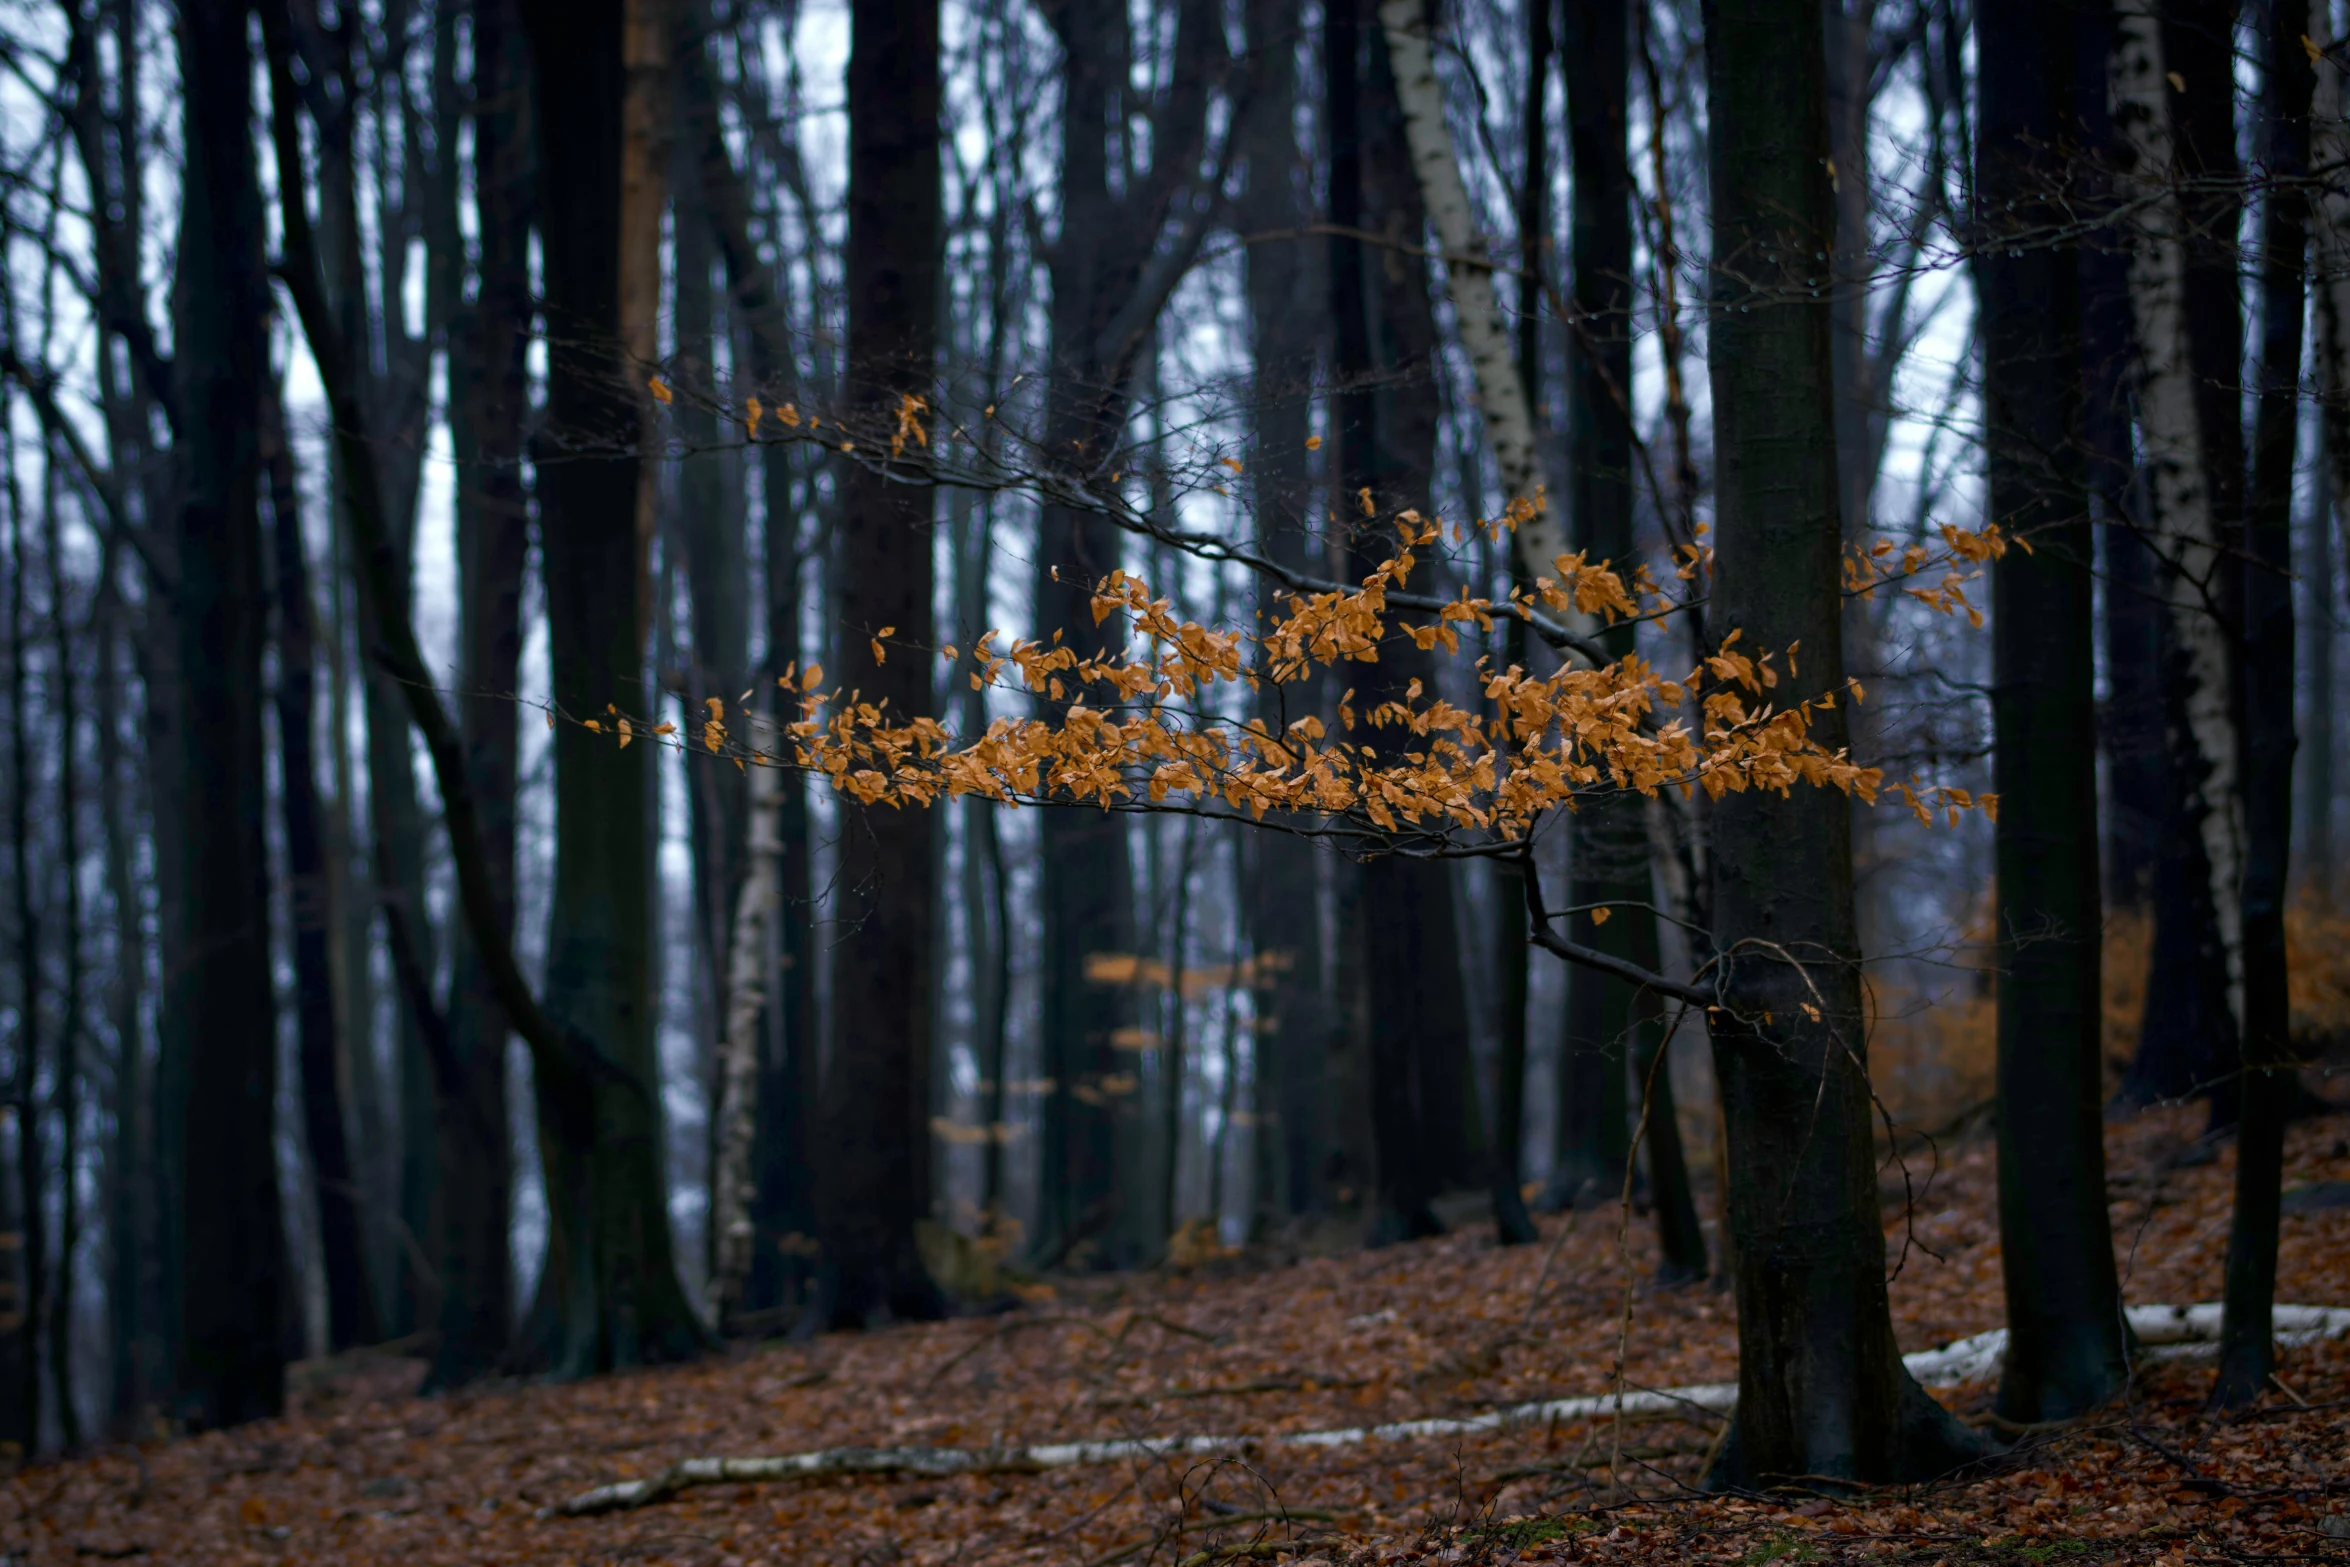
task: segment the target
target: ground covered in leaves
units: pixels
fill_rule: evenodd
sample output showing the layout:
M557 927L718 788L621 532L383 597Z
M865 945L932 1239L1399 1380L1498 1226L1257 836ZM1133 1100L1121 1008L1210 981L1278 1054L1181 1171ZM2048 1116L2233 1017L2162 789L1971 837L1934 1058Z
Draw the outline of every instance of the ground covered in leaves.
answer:
M2350 1342L2289 1352L2277 1391L2246 1417L2203 1416L2204 1367L2148 1367L2116 1408L2075 1429L2034 1434L1987 1475L1851 1498L1702 1499L1691 1488L1718 1435L1712 1418L1574 1423L1428 1440L1307 1447L1237 1443L1220 1456L934 1480L868 1477L702 1488L638 1511L565 1519L541 1511L597 1483L652 1474L682 1457L763 1455L845 1445L991 1447L1109 1437L1301 1432L1445 1415L1611 1389L1620 1347L1628 1386L1662 1387L1735 1378L1735 1328L1729 1300L1709 1287L1650 1291L1644 1224L1630 1226L1630 1321L1616 1212L1546 1220L1541 1246L1498 1250L1483 1227L1375 1253L1231 1256L1176 1275L1057 1281L1055 1296L1008 1315L746 1348L700 1364L567 1386L516 1385L415 1399L413 1362L311 1368L288 1418L202 1438L113 1448L31 1469L0 1485L0 1567L133 1557L165 1562L503 1563L1188 1564L1281 1558L1346 1567L1397 1562L1897 1562L1918 1564L2350 1560ZM1992 1151L1987 1141L1909 1157L1910 1181L1887 1166L1888 1257L1904 1349L1926 1349L2001 1323ZM2197 1147L2198 1111L2117 1121L2110 1134L2115 1232L2132 1303L2216 1300L2228 1221L2233 1150ZM2280 1275L2281 1301L2350 1306L2350 1206L2328 1205L2350 1180L2350 1117L2330 1115L2294 1127ZM1988 1408L1987 1386L1942 1395L1970 1417Z

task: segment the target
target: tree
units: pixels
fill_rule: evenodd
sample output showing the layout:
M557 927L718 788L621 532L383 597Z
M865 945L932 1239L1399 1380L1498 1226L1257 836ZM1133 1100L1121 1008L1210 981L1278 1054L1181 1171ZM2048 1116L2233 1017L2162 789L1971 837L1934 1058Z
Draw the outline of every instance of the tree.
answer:
M33 903L34 857L31 827L35 779L32 758L34 720L28 710L31 646L26 585L30 576L23 499L15 468L16 451L12 434L0 447L9 465L4 482L8 507L8 681L10 776L9 828L15 957L13 1068L8 1088L16 1146L14 1222L10 1222L7 1194L0 1194L0 1225L16 1255L0 1281L0 1375L7 1389L9 1414L0 1435L21 1458L37 1450L40 1435L41 1369L37 1351L47 1263L45 1170L37 1087L41 1061L40 930ZM13 289L8 297L9 329L15 329ZM12 412L8 398L0 401L0 412Z
M1246 916L1257 981L1257 1206L1264 1219L1327 1211L1334 1199L1325 1171L1332 1140L1330 1051L1338 1046L1321 982L1328 937L1320 917L1319 874L1311 843L1292 835L1260 834L1244 842ZM1274 239L1252 244L1245 255L1252 356L1251 453L1247 467L1259 551L1299 572L1311 570L1320 540L1309 510L1311 407L1298 369L1315 361L1321 335L1318 279L1308 241ZM1298 8L1284 0L1249 0L1246 37L1255 84L1243 143L1246 183L1235 220L1250 235L1303 229L1308 218L1293 122L1301 86L1296 61L1302 26ZM1311 689L1261 691L1260 716L1275 727L1322 705ZM1278 614L1281 584L1265 576L1258 580L1259 613Z
M1125 148L1132 41L1122 11L1083 0L1055 0L1046 15L1062 48L1059 240L1050 247L1050 372L1043 442L1052 459L1094 480L1119 443L1134 377L1167 296L1197 251L1214 208L1199 172L1208 151L1208 97L1221 59L1221 11L1203 0L1179 0L1171 73L1155 107L1148 166L1111 167L1111 148ZM1123 824L1094 811L1053 810L1039 824L1043 1076L1056 1086L1043 1097L1039 1132L1042 1200L1030 1246L1039 1259L1059 1263L1082 1246L1094 1266L1134 1265L1158 1250L1156 1172L1144 1138L1119 1136L1120 1123L1137 1109L1114 1092L1120 1076L1112 1037L1130 1022L1131 990L1087 977L1088 958L1136 950L1133 881ZM1088 635L1090 584L1120 565L1118 531L1098 516L1047 502L1040 521L1033 609L1037 622L1115 647L1122 628L1111 621Z
M779 1309L801 1280L805 1257L785 1248L814 1229L807 1132L816 1096L814 897L806 791L787 781L773 800L778 861L777 951L762 957L766 1026L754 1076L748 1174L750 1234L745 1258L722 1257L713 1292L727 1310ZM707 28L706 11L688 8L688 45L679 55L680 121L705 216L728 278L730 313L740 322L753 392L772 407L791 406L796 377L790 324L774 272L753 241L751 197L721 130L718 89L707 48L691 46ZM815 466L791 443L766 443L758 454L765 533L764 617L768 681L799 671L802 556L797 536L804 487ZM739 1284L732 1271L738 1260L747 1266Z
M1573 6L1564 49L1570 130L1576 177L1571 233L1574 300L1566 405L1577 547L1594 560L1633 560L1633 184L1627 151L1628 6L1605 3ZM1659 1000L1624 981L1583 968L1571 975L1559 1122L1563 1136L1549 1200L1562 1205L1617 1191L1631 1146L1624 1092L1628 1045L1650 1140L1649 1171L1661 1249L1660 1278L1669 1283L1703 1277L1708 1261L1683 1161ZM1591 944L1654 971L1661 966L1645 802L1609 801L1575 817L1573 906L1613 910L1590 934ZM1612 631L1604 644L1611 658L1633 651L1632 627Z
M511 940L518 772L517 714L510 694L519 689L523 634L521 604L528 553L528 499L523 474L531 309L528 246L532 206L528 60L513 0L476 0L470 9L474 70L472 162L479 252L474 298L450 311L451 440L459 477L455 500L461 592L459 721L468 775L479 793L484 854L500 940ZM433 1257L442 1290L431 1383L450 1387L491 1372L504 1360L512 1333L512 1266L509 1237L513 1172L505 1062L509 1023L470 922L460 920L452 934L452 975L447 1013L448 1071L435 1074L438 1204ZM461 253L451 243L456 180L439 193L447 209L436 257Z
M1527 1056L1531 945L1527 938L1523 867L1497 867L1495 937L1501 1046L1496 1074L1493 1203L1497 1240L1506 1245L1537 1238L1520 1185L1524 1175L1522 1146ZM1544 406L1543 297L1556 244L1551 232L1548 88L1556 51L1553 0L1535 0L1524 7L1528 78L1523 110L1524 134L1516 217L1518 234L1517 373L1533 414ZM1504 659L1515 666L1529 665L1531 644L1523 621L1512 618L1505 628ZM1512 587L1524 589L1531 581L1521 562L1513 560Z
M1974 269L1981 306L1989 517L2029 547L2010 549L1993 564L1995 780L2001 805L1996 828L2000 1207L2010 1340L2000 1392L2000 1414L2020 1424L2071 1418L2101 1404L2121 1385L2128 1368L2104 1177L2101 1050L2103 1017L2095 749L2093 566L2085 464L2082 276L2072 246L2046 238L2059 228L2063 171L2050 161L2073 137L2075 16L2067 9L1991 0L1979 7L1977 202L1988 224Z
M1388 32L1343 4L1326 12L1325 66L1329 74L1331 267L1336 491L1349 578L1367 576L1384 550L1388 519L1403 509L1430 509L1438 414L1434 396L1436 325L1425 266L1354 236L1383 234L1391 245L1417 246L1430 221L1413 165ZM1408 857L1374 856L1359 869L1353 895L1372 1135L1375 1166L1369 1240L1381 1244L1442 1232L1428 1202L1447 1186L1481 1181L1481 1162L1450 872L1444 865ZM1427 653L1401 640L1380 650L1377 665L1356 674L1351 696L1370 714L1416 687L1434 683ZM1366 744L1393 746L1375 715Z
M2146 376L2185 375L2189 403L2174 412L2151 412L2140 389L2158 593L2168 606L2162 639L2166 797L2162 856L2156 870L2156 930L2140 1053L2164 1052L2133 1067L2140 1094L2209 1094L2215 1129L2237 1120L2244 974L2239 884L2244 852L2234 666L2242 583L2239 565L2246 472L2241 404L2243 328L2233 185L2239 179L2232 72L2200 67L2231 50L2237 7L2229 0L2194 0L2162 11L2141 51L2125 11L2115 58L2115 99L2127 179L2177 183L2154 218L2138 223L2134 237L2133 309ZM2180 79L2168 94L2148 89L2134 63L2145 49L2166 63L2154 80ZM2195 499L2163 474L2191 460L2201 468ZM2176 248L2176 282L2157 279L2152 256ZM2176 293L2175 307L2148 308L2155 293ZM2192 456L2182 443L2189 418L2195 431Z
M550 1214L549 1253L526 1330L526 1352L567 1375L694 1354L704 1341L675 1274L661 1160L651 984L650 779L643 767L577 726L559 726L556 747L556 860L545 1003L554 1021L596 1051L592 1070L558 1075L541 1062L535 1082ZM526 0L521 9L536 90L534 133L548 341L548 415L537 453L554 700L568 711L596 713L642 676L647 588L640 488L643 364L625 358L631 283L641 310L643 281L623 263L628 218L658 225L658 196L641 185L664 165L656 149L627 145L620 113L633 68L641 70L643 16L618 0L582 7ZM633 120L641 136L666 119L646 112ZM624 208L625 162L639 171Z
M822 1085L823 1114L833 1145L818 1169L819 1287L806 1326L820 1328L940 1316L945 1305L916 1248L914 1226L928 1216L932 952L936 876L929 819L894 806L844 806L841 879L845 935L835 949L834 1038ZM941 270L938 0L856 0L848 76L850 143L848 344L844 402L852 417L903 420L891 443L902 453L934 398ZM853 464L844 471L842 555L836 605L839 656L861 697L902 722L919 722L932 712L933 492L872 465Z
M273 387L266 403L262 456L268 477L276 600L277 722L283 774L279 805L286 850L295 981L304 1135L310 1158L328 1310L328 1347L339 1351L382 1338L365 1254L357 1175L349 1144L339 1032L329 944L331 939L324 839L313 742L316 663L315 628L294 458L284 425L282 394Z
M161 1113L174 1118L179 1318L176 1406L192 1427L225 1426L275 1413L282 1401L286 1253L274 1156L275 1008L270 969L262 657L267 625L259 512L268 294L262 201L252 147L251 59L242 0L192 0L178 15L184 153L173 342L181 500L172 522L181 720L171 737L180 751L170 794L158 794L155 809L174 818L165 840L181 857L179 923L167 933Z
M2236 1192L2228 1254L2221 1365L2211 1398L2219 1408L2246 1405L2265 1393L2275 1366L2273 1322L2285 1125L2300 1087L2292 1040L2285 932L2285 908L2290 892L2295 669L2291 531L2304 337L2307 199L2297 182L2309 168L2313 62L2303 53L2310 17L2305 0L2272 0L2264 19L2264 163L2276 185L2265 196L2261 253L2261 367L2246 513L2241 601L2245 848L2243 879L2243 1071Z
M1740 1338L1739 1409L1709 1483L1755 1485L1779 1475L1881 1480L1933 1476L1985 1450L1903 1370L1892 1332L1878 1215L1846 800L1837 791L1728 794L1715 810L1713 935L1725 976L1708 1020L1726 1120ZM1719 519L1708 629L1788 652L1789 668L1772 701L1837 700L1813 711L1813 736L1832 750L1844 741L1839 508L1823 263L1833 244L1820 13L1815 0L1716 0L1705 8L1715 303L1710 358L1716 428Z

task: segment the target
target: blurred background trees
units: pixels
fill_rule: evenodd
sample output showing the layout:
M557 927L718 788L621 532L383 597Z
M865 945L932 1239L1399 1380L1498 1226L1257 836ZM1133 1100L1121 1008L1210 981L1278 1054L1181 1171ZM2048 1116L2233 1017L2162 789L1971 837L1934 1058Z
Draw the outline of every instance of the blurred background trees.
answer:
M2101 1396L2116 1358L2096 1130L2108 1104L2208 1096L2215 1130L2263 1148L2307 1094L2292 1067L2343 1045L2336 687L2344 474L2342 105L2331 18L1901 0L1770 6L1450 0L1425 10L1445 118L1531 409L1546 518L1571 548L1689 586L1689 611L1609 630L1604 653L1685 671L1735 629L1862 682L1849 742L1871 766L2007 796L2003 814L1929 826L1892 807L1781 822L1759 801L1615 798L1498 857L1344 853L1225 814L862 807L795 773L768 797L718 753L815 676L964 734L1069 705L971 689L945 648L1057 634L1086 656L1129 635L1089 601L1108 571L1138 571L1190 619L1245 628L1388 557L1405 507L1445 523L1411 589L1502 598L1526 573L1494 519L1512 502L1459 329L1460 289L1487 285L1434 235L1381 8L1365 0L360 1L65 0L10 15L0 250L5 884L0 913L0 1438L21 1453L271 1410L289 1360L395 1342L447 1386L505 1368L575 1374L699 1352L712 1335L925 1316L1032 1271L1187 1265L1222 1248L1369 1245L1632 1194L1677 1279L1745 1277L1725 1161L1799 1162L1742 1134L1797 1082L1719 1087L1702 1020L1629 971L1760 995L1790 978L1721 956L1773 930L1833 969L1852 1170L1887 1136L1997 1124L2011 1138L2011 1318L2040 1322L2002 1411L2047 1420ZM1478 711L1477 658L1550 672L1559 648L1508 623L1256 693L1272 727L1424 692ZM1971 590L1989 634L1895 586L1853 591L1839 549L1927 549L1988 521L2027 539ZM896 478L838 446L911 399L924 446ZM1745 27L1818 59L1795 98L1716 45ZM1803 446L1801 546L1754 530L1775 491L1757 461ZM2250 1323L2276 1226L2252 1175L2231 1302ZM1529 876L1558 937L1616 961L1613 975L1529 950ZM1808 151L1713 141L1742 112L1786 121ZM621 713L687 743L615 749ZM728 1070L731 1014L751 1019L750 1070ZM758 852L773 853L773 906L745 899Z

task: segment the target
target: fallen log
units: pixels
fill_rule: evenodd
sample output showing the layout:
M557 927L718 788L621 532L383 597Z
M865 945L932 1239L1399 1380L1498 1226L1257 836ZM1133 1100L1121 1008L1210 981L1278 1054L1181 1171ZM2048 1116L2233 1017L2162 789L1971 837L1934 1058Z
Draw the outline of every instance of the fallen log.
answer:
M683 1459L653 1476L596 1486L548 1509L541 1516L580 1517L647 1506L697 1486L786 1481L852 1473L941 1478L972 1474L1026 1472L1237 1451L1245 1448L1328 1447L1461 1436L1604 1417L1685 1414L1727 1415L1737 1405L1736 1383L1711 1383L1664 1389L1638 1389L1507 1406L1477 1416L1415 1420L1310 1432L1188 1435L971 1449L928 1447L839 1447L771 1457ZM2209 1303L2191 1306L2148 1305L2128 1308L2129 1325L2145 1359L2170 1360L2211 1355L2219 1341L2222 1307ZM1996 1377L2004 1353L2007 1331L1999 1329L1904 1357L1909 1370L1924 1387L1958 1387ZM2273 1313L2277 1341L2287 1347L2350 1334L2350 1308L2280 1306Z

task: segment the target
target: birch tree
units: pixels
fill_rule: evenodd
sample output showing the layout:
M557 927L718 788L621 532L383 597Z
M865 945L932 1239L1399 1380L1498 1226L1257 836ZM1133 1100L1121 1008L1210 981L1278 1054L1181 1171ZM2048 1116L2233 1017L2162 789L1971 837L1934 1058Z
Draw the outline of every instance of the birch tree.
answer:
M757 1078L769 926L778 905L783 844L780 823L786 777L779 769L759 767L748 770L747 872L733 910L725 987L726 1008L719 1046L711 1226L713 1241L712 1303L721 1330L739 1308L749 1276L755 1231L753 1146L757 1120ZM757 752L776 752L775 725L764 715L752 717L748 741Z
M1566 532L1547 507L1527 388L1520 377L1510 333L1505 329L1495 288L1496 269L1487 256L1444 114L1441 85L1435 70L1424 0L1381 0L1378 15L1386 36L1415 177L1441 245L1460 337L1474 374L1479 407L1504 493L1516 525L1517 548L1529 576L1547 575L1567 549Z
M2209 483L2187 327L2185 221L2172 180L2174 152L2160 22L2149 0L2122 0L2109 72L2117 132L2127 162L2122 184L2135 212L2130 235L2129 287L2137 342L2139 413L2153 540L2167 569L2163 589L2178 669L2186 757L2194 764L2183 784L2192 793L2225 965L2228 1014L2242 1036L2244 981L2240 887L2244 838L2237 726L2232 708L2233 652L2218 603L2223 565Z

